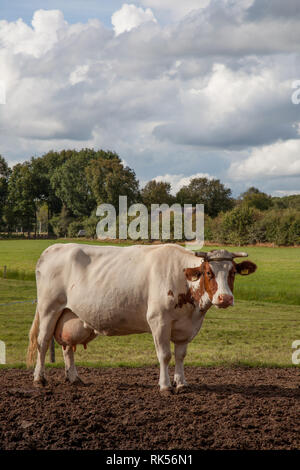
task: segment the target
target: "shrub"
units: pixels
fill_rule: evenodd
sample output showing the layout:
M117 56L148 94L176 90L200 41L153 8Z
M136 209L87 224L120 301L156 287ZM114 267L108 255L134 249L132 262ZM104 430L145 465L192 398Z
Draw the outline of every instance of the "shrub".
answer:
M76 220L72 222L71 222L68 227L68 236L72 238L77 237L78 235L79 230L82 230L84 227L84 222L81 220Z

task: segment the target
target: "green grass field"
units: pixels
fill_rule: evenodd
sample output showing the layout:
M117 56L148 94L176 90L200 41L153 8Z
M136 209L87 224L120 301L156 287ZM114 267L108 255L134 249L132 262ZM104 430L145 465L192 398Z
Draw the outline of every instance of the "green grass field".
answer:
M221 365L283 366L292 366L291 357L292 353L291 344L296 339L300 339L300 248L226 247L231 250L247 251L250 259L259 265L257 272L249 277L238 277L235 284L235 292L236 306L222 311L212 307L208 313L201 331L189 346L185 364L206 366ZM5 264L13 279L0 279L0 304L36 299L34 276L35 264L42 251L51 244L70 240L51 241L47 240L2 240L0 244L0 277L2 268ZM103 366L138 366L158 364L151 335L144 334L119 337L99 337L89 344L86 351L79 345L76 354L77 363L84 365ZM34 315L35 307L32 303L0 305L0 339L6 343L7 366L24 367L29 329ZM62 365L62 355L60 349L56 344L57 363ZM207 246L207 251L214 248Z

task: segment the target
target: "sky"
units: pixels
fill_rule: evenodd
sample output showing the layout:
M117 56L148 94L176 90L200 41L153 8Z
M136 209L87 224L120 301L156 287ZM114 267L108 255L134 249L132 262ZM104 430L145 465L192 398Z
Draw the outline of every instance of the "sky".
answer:
M152 179L171 182L174 193L193 177L218 178L237 195L252 186L276 196L300 193L300 2L296 0L153 0L142 0L125 3L121 1L71 0L0 0L0 104L0 152L11 166L54 149L92 147L113 150L134 170L142 184Z

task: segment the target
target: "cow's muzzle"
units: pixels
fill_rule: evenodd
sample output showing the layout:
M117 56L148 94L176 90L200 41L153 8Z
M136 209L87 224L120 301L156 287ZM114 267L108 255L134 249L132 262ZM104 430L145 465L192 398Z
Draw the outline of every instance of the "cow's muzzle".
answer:
M234 301L234 299L232 295L224 294L220 294L217 299L217 301L216 306L220 308L226 308L233 305Z

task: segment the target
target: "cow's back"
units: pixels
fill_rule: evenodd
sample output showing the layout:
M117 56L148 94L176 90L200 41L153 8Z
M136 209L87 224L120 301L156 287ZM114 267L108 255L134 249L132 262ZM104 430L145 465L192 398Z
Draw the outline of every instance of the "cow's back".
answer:
M186 261L182 260L188 256L194 262L195 257L187 252L182 248L174 245L158 245L154 246L136 245L130 247L104 246L99 246L79 244L57 244L48 248L42 255L37 265L38 297L48 295L56 295L65 296L67 302L65 306L98 331L105 331L109 334L128 334L129 329L133 332L148 331L146 315L149 306L149 302L161 304L161 308L168 308L168 304L172 299L167 295L171 288L178 288L178 272L181 272L181 277L183 282L182 267Z

